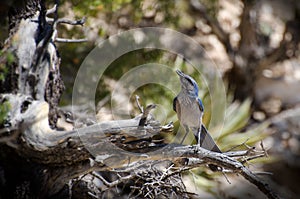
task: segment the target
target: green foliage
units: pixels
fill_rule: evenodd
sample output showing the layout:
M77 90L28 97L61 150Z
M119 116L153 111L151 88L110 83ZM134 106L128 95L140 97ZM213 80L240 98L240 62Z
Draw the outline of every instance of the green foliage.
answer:
M114 12L116 12L125 7L128 6L135 8L139 8L140 6L141 1L125 0L117 0L113 1L109 0L88 0L84 1L73 0L69 1L66 2L70 2L73 6L74 10L79 14L83 15L87 15L91 17L93 16L93 17L97 16L98 13L102 13L107 15L110 19L112 17Z
M118 0L114 1L106 0L88 0L84 1L74 0L62 0L59 12L60 17L64 16L72 10L77 18L86 17L87 20L84 26L88 28L88 34L95 34L104 39L111 35L112 30L123 30L127 28L143 27L147 24L153 24L150 26L160 26L181 31L193 29L195 25L195 20L190 8L188 1L182 0L177 1L171 0L160 1L156 0L144 0L140 1L132 0ZM62 57L62 72L67 91L72 91L67 87L72 87L76 74L76 70L79 66L90 50L94 47L93 43L69 44L58 44L60 53ZM128 71L133 67L143 63L138 61L141 60L149 60L149 53L153 63L162 58L159 55L151 54L153 52L133 52L118 60L108 68L105 74L110 78L117 79L120 75ZM72 26L74 27L60 25L58 32L59 36L65 38L83 38L82 27L78 26ZM96 97L97 101L109 94L109 90L102 80L99 84L99 93L97 92ZM204 1L204 5L209 7L210 10L216 9L217 0L211 1ZM71 92L63 94L62 104L68 104L71 100ZM125 17L129 22L129 27L121 27L118 21L121 17ZM153 11L154 15L149 17L146 13L152 13ZM101 26L94 26L98 24ZM102 26L103 23L107 24ZM89 32L96 31L94 33Z
M225 137L225 135L221 140L223 141L220 141L224 143L227 145L223 145L222 149L228 150L233 147L237 146L243 143L248 144L246 145L252 146L254 145L268 136L268 133L265 131L269 125L269 123L268 122L264 122L256 126L251 128L244 132L237 133L233 133L229 134ZM245 149L245 147L239 147L236 149Z
M250 110L251 106L251 100L247 99L242 103L233 103L228 107L225 121L222 133L218 138L218 142L223 150L224 151L228 150L243 143L245 143L251 146L255 145L258 142L262 140L268 136L268 133L265 131L269 125L269 122L263 122L257 125L248 127L246 131L240 132L243 128L247 127L251 112ZM243 150L246 148L237 148Z
M7 75L9 70L8 71L8 67L15 61L15 59L14 55L10 52L4 52L0 51L0 57L2 58L2 62L0 64L0 81L4 81L6 76Z
M3 102L5 103L0 104L0 126L3 126L4 123L7 118L7 115L9 111L11 108L11 106L9 102L7 101Z
M81 1L71 0L72 4L75 5L75 9L79 11L83 11L83 13L91 12L95 11L100 12L98 11L107 12L114 12L118 10L127 4L133 3L132 2L132 0L113 0L115 1L107 0L91 0Z
M8 72L7 66L6 68L5 65L0 64L0 81L4 81L6 76Z
M11 53L7 53L6 57L7 63L8 65L12 64L15 60L15 58L13 54Z
M238 103L231 103L226 112L225 122L222 133L220 137L220 139L221 139L227 136L232 133L237 131L244 127L247 123L249 119L250 115L251 100L250 99L246 99L242 104Z
M112 62L106 70L103 76L100 80L97 90L96 97L96 101L99 101L105 97L106 95L111 94L111 88L104 83L106 79L112 79L117 81L125 74L136 67L141 65L155 62L156 63L160 63L159 59L162 55L164 53L160 50L156 50L142 49L140 50L132 51L121 56L117 59ZM146 87L142 87L134 94L140 95L142 99L152 99L153 101L154 92L147 92L147 91ZM163 94L165 92L161 90L158 91L159 94ZM134 104L134 96L132 99ZM149 96L151 95L152 97Z
M219 0L201 0L201 2L205 7L210 16L214 16L212 17L216 18L216 14L218 10L219 4L218 5Z

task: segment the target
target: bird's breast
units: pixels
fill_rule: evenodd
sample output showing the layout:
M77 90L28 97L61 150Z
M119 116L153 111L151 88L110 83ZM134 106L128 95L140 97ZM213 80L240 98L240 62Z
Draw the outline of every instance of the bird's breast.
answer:
M178 98L178 100L180 104L180 121L182 125L186 125L190 127L198 127L201 125L202 121L202 116L203 114L199 107L199 105L196 100L197 99L193 100L186 98Z

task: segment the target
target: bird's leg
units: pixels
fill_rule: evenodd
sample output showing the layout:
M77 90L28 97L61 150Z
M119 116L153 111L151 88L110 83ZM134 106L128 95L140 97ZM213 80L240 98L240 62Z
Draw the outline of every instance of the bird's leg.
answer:
M198 138L197 143L198 141L197 145L198 143L198 147L201 147L201 134L202 126L201 124L198 130Z
M197 144L198 149L200 146L201 148L201 141L200 143L201 139L200 137L201 133L201 126L200 128L196 127L192 127L191 129L195 137Z
M189 127L186 125L184 125L185 133L185 134L180 143L182 145L184 141L185 140L187 135L189 131Z

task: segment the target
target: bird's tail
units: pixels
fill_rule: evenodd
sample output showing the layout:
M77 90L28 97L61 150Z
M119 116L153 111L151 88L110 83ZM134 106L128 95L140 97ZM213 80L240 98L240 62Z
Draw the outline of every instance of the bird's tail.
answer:
M200 147L204 148L208 150L220 153L222 153L221 151L211 136L207 130L204 125L201 125L201 129L198 129L201 131L200 136ZM223 169L217 166L218 165L209 164L209 168L213 171L220 171ZM198 140L198 136L196 136L197 142Z
M201 147L211 151L217 152L221 153L221 151L211 136L207 130L204 125L201 126L200 141L200 145Z
M221 151L210 134L207 130L204 125L201 125L201 128L191 128L191 129L194 134L195 138L197 142L200 146L201 147L211 151L217 152L221 153ZM200 138L199 140L199 136L200 134ZM200 140L200 144L199 142Z

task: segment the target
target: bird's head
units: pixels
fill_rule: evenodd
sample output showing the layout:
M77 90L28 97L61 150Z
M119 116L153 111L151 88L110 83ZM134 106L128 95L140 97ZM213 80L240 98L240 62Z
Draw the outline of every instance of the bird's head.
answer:
M181 88L182 90L187 92L189 94L196 94L194 95L198 96L198 86L195 80L191 77L185 74L181 71L180 70L176 70L176 73L179 75L181 84Z

